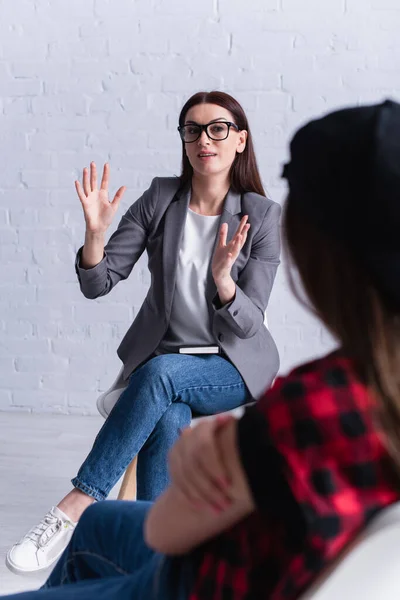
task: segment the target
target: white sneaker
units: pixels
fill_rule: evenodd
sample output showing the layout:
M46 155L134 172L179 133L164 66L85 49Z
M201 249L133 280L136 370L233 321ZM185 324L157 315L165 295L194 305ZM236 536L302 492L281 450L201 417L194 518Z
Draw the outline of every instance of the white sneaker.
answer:
M33 528L16 544L8 551L6 558L6 566L13 572L17 574L22 574L31 573L43 570L52 565L60 556L69 543L76 524L69 519L68 516L56 507L53 507L45 516L37 526Z

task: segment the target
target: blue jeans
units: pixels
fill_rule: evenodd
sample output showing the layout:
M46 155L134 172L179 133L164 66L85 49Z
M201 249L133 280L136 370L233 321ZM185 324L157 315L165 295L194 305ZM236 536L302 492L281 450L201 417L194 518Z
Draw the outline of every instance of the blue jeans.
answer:
M250 401L251 397L238 370L227 360L219 355L206 355L200 356L173 354L165 354L150 359L131 374L128 387L122 394L97 436L91 451L72 482L74 486L99 501L105 499L134 457L139 454L137 469L137 496L139 500L154 501L165 489L169 483L167 464L167 453L179 436L180 429L190 424L192 415L209 415L231 410Z
M146 546L143 536L143 523L151 504L142 502L111 501L92 505L83 514L68 546L42 589L5 597L10 600L187 600L193 584L194 572L194 562L190 555L173 559L154 552Z

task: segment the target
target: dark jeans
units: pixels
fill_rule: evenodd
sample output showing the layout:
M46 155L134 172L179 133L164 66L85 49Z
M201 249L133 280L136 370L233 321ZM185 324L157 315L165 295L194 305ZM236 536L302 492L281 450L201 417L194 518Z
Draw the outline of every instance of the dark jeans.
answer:
M83 514L68 546L42 589L4 597L9 600L117 600L187 600L192 586L194 562L190 557L168 558L148 548L144 542L143 529L144 520L151 504L143 502L108 501L92 505Z

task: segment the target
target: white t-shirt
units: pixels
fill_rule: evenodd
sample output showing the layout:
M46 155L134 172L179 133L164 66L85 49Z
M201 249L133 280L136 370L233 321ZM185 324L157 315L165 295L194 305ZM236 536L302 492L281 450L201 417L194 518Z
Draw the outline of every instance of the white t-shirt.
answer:
M206 216L198 214L189 208L187 214L178 260L176 276L176 283L171 312L169 328L159 348L160 352L172 352L183 346L214 345L216 341L212 333L209 312L206 297L206 292L208 277L212 277L210 269L210 262L218 230L220 215L214 216Z

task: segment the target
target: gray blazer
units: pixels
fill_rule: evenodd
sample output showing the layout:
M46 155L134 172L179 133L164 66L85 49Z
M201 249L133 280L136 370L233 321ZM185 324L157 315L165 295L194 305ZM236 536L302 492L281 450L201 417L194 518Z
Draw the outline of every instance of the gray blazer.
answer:
M123 375L125 379L156 350L168 328L175 285L177 259L190 197L190 187L180 189L180 180L174 177L153 179L150 187L127 211L106 246L103 260L93 268L85 270L80 267L81 248L77 253L76 270L82 293L90 300L108 294L119 281L127 278L142 253L147 250L151 282L150 288L141 308L118 348L118 354L124 365ZM235 298L229 305L221 306L213 279L206 291L213 333L222 349L241 374L253 398L257 398L272 382L279 368L279 358L276 346L269 331L264 325L264 317L279 262L280 248L279 222L280 206L272 201L255 193L238 194L230 191L226 197L220 223L228 223L228 240L232 238L243 215L247 214L251 225L246 242L233 266L231 274L237 285Z

